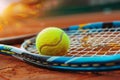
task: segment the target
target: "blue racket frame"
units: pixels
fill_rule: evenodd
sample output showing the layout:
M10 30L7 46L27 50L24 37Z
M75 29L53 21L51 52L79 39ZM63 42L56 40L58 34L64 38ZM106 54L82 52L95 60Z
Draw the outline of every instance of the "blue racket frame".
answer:
M0 45L0 52L3 54L7 54L22 60L28 63L34 64L35 65L44 67L52 69L62 70L73 71L91 71L95 72L106 71L119 70L120 68L120 54L112 55L98 56L100 55L91 57L88 56L78 57L58 56L46 56L37 54L33 54L24 49L24 48L28 42L31 42L35 40L35 38L33 38L28 40L27 40L23 43L21 47L22 47L22 49L11 46L5 45ZM68 31L72 30L87 29L101 29L101 30L105 28L116 28L120 27L120 21L114 21L112 22L100 22L84 24L84 26L78 25L74 25L64 29L62 30ZM71 60L72 58L72 62Z

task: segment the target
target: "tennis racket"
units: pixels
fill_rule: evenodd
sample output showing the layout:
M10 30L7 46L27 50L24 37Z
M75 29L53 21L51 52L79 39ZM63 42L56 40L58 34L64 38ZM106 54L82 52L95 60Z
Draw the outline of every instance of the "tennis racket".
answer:
M21 46L21 48L18 48L11 46L1 44L0 46L0 50L1 54L7 54L17 58L28 63L33 64L37 66L43 67L51 69L69 71L88 71L95 72L106 71L119 70L120 68L120 21L115 21L113 22L101 22L91 23L79 25L74 25L67 28L63 29L68 35L70 38L71 42L69 50L67 54L63 56L51 56L39 55L37 49L36 51L35 42L35 37L32 38L25 41Z

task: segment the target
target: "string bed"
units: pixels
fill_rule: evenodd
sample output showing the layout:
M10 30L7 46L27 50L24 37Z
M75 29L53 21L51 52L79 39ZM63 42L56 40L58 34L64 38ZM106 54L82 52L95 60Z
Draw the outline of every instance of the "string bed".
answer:
M73 30L65 31L69 36L71 41L70 48L68 51L69 52L65 55L63 56L69 56L73 57L78 56L82 57L87 56L93 57L94 56L98 56L111 55L115 55L120 53L120 28L105 28L103 29L91 29ZM33 38L29 40L26 40L26 44L22 47L24 48L28 51L32 53L34 53L38 54L38 51L36 50L35 43L35 38Z

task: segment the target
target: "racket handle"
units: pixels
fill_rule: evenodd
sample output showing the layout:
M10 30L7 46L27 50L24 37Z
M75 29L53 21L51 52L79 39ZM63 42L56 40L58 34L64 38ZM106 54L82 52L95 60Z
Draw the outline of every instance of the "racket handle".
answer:
M14 37L2 38L0 40L0 44L4 44L11 45L16 44L20 44L25 40L29 38L33 37L37 35L37 33L33 33L35 34L30 34L19 36Z

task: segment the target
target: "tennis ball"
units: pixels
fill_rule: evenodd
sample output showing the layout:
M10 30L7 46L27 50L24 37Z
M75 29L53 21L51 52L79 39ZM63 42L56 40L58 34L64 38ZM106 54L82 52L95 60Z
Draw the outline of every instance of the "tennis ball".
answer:
M48 27L50 28L46 28L41 31L37 36L36 39L36 47L40 54L43 55L56 56L60 56L66 54L69 48L70 44L70 40L66 33L61 29L60 28L52 27Z

